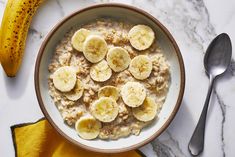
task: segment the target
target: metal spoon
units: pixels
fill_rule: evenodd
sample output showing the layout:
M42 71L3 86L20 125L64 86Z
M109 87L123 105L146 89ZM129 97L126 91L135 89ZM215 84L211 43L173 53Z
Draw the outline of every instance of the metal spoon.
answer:
M193 156L197 156L198 155L203 151L204 145L204 137L206 118L207 112L211 94L214 82L217 77L225 72L228 67L229 67L231 59L232 53L232 48L230 39L228 35L224 33L218 35L210 44L206 52L204 59L204 65L206 72L209 76L210 84L209 82L209 87L203 110L197 125L191 138L188 147L189 151Z

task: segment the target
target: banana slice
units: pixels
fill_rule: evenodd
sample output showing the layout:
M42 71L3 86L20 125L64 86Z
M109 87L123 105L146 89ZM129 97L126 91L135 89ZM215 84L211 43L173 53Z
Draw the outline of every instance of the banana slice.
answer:
M141 121L146 122L154 119L157 113L157 105L154 100L154 99L150 97L146 97L146 98L141 106L134 108L132 108L132 112L135 118Z
M108 65L108 63L104 60L102 60L102 61L94 65L90 68L90 75L93 80L99 82L103 82L107 80L111 77L112 73L112 71Z
M152 62L150 58L148 56L144 55L139 55L132 59L132 60L130 64L129 69L130 72L136 79L143 80L149 77L151 73L152 69Z
M83 116L85 117L81 117L77 122L76 121L75 128L79 136L84 139L95 139L99 134L101 126L102 126L101 123L91 116Z
M120 47L114 47L110 49L109 50L107 54L107 61L109 65L113 71L118 72L122 71L128 67L130 63L131 60L129 55L127 51L124 48Z
M61 67L56 70L53 75L53 83L56 89L60 90L62 92L67 92L71 91L74 87L76 83L76 72L73 67L67 66L63 66L65 67Z
M71 43L73 47L74 48L78 51L82 52L83 50L83 46L84 42L90 33L90 31L86 29L82 28L80 29L74 33L74 34L71 40Z
M128 36L130 42L133 47L138 50L145 50L151 46L154 40L155 36L154 32L149 26L143 25L137 25L135 26L129 31Z
M105 122L110 122L114 120L116 118L118 114L119 108L115 100L111 98L107 97L101 97L92 104L91 108L91 112L94 117L100 121Z
M68 99L72 101L76 101L81 98L81 97L83 94L84 88L83 84L81 80L77 79L76 84L73 90L69 92L64 93L64 94L66 97Z
M86 59L92 63L96 63L100 61L105 57L107 50L107 44L105 40L100 36L96 35L91 35L86 38L86 39L83 46L83 53Z
M118 88L117 88L113 86L105 86L101 88L100 88L98 92L98 96L99 98L104 97L108 97L112 98L117 101L119 97L119 92Z
M143 102L146 96L146 90L143 85L137 82L128 82L122 87L121 91L121 95L124 102L124 103L130 107L136 107L140 106Z

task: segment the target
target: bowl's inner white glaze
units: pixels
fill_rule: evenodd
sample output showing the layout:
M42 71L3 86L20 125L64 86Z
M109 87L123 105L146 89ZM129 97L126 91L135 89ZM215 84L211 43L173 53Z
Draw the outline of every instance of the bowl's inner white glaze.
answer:
M97 149L121 149L135 145L149 138L165 124L167 120L170 116L176 104L177 99L179 95L180 87L180 67L176 52L173 45L160 27L159 27L152 21L143 15L139 13L132 10L127 9L118 7L100 7L87 10L82 12L76 15L64 22L50 38L44 50L41 60L39 71L39 87L41 92L42 100L45 106L45 108L52 120L64 134L84 145ZM135 24L145 24L151 27L155 32L157 41L164 52L166 57L170 64L171 79L171 83L167 97L167 98L159 115L159 119L152 123L152 125L142 130L139 136L135 136L133 135L126 138L122 138L118 140L109 141L97 139L98 140L85 140L80 138L77 134L75 130L64 123L62 118L60 114L48 93L48 75L49 77L48 67L56 45L63 37L66 32L72 27L76 27L83 24L90 22L96 19L101 17L105 17L117 19L126 20Z

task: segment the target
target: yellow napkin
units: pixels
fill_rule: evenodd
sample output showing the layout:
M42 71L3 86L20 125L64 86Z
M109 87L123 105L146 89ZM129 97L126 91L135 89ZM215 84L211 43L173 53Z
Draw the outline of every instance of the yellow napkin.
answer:
M131 151L122 153L112 154L106 154L91 152L78 147L72 144L65 139L54 130L49 123L44 119L42 119L34 123L30 123L17 125L11 127L13 139L16 155L16 157L143 157L144 155L139 151Z

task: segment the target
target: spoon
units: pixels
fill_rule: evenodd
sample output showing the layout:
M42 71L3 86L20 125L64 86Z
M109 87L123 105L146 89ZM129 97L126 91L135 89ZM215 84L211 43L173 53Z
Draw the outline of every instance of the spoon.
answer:
M232 50L231 41L229 37L226 33L221 33L223 34L218 35L210 44L206 51L206 53L204 59L204 65L207 75L208 73L209 79L209 87L207 95L201 115L197 125L190 140L188 147L189 151L193 156L197 156L198 155L203 151L204 145L204 137L206 118L208 108L211 94L213 86L214 83L216 78L220 75L224 73L229 66L230 64L232 54Z

